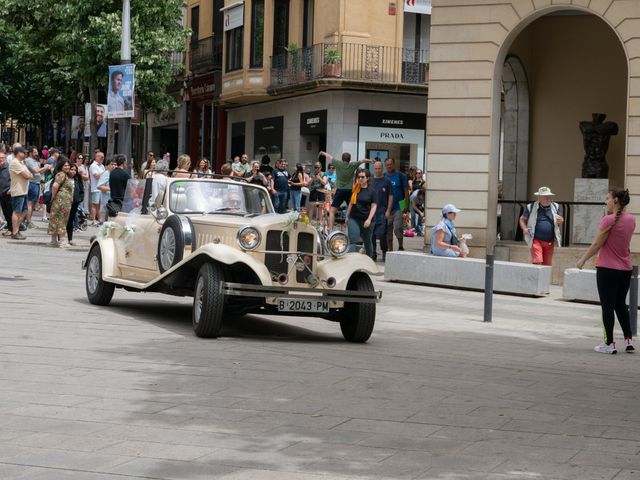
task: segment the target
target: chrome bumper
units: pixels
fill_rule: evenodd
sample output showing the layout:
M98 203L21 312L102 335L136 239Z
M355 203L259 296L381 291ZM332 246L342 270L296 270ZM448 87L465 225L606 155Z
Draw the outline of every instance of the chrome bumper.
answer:
M223 295L270 298L283 297L310 300L324 299L330 301L360 303L378 303L382 296L382 291L363 292L359 291L324 289L297 287L275 286L267 286L226 282L222 282L221 286Z

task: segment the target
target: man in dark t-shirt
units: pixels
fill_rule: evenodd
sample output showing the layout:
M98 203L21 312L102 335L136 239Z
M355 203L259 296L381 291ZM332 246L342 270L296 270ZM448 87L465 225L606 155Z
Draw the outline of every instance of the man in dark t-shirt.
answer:
M112 201L117 203L121 208L124 198L128 180L131 178L129 173L124 169L126 165L126 159L125 155L120 154L113 156L117 167L110 173L109 182L110 192Z
M276 164L276 168L273 170L274 188L276 192L274 205L277 213L286 213L288 201L289 189L290 189L289 182L291 176L288 170L288 163L286 159L282 159Z
M379 241L382 254L382 260L386 260L387 244L387 219L390 217L393 200L392 186L391 182L384 174L384 167L382 161L376 161L374 165L374 177L370 179L371 188L375 191L378 202L374 222L375 222L372 234L373 256L374 261L377 260L376 245L376 241Z

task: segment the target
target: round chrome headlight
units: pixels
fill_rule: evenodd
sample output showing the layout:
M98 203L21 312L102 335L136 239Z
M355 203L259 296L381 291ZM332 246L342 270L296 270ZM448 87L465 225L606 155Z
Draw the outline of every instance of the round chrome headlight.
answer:
M238 231L237 238L238 243L243 250L248 250L250 251L256 249L260 244L261 240L261 236L258 230L252 227L245 227Z
M334 231L327 236L326 245L327 249L332 255L337 256L341 256L347 253L349 245L349 241L347 235L342 232L338 231Z

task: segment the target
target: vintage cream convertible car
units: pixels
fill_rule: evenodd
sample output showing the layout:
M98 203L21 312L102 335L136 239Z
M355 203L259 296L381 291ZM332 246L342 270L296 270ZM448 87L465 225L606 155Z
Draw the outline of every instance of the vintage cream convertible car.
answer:
M116 287L137 292L158 292L179 296L193 296L192 322L196 335L202 337L219 337L223 322L248 313L277 315L314 316L339 322L344 339L353 342L367 342L375 324L376 303L381 299L381 292L375 290L369 274L377 273L377 267L370 258L360 253L348 253L348 237L337 230L326 237L296 213L276 214L266 188L225 178L190 179L169 177L156 173L151 179L130 180L121 211L102 225L83 265L86 270L86 290L89 301L97 305L109 305Z

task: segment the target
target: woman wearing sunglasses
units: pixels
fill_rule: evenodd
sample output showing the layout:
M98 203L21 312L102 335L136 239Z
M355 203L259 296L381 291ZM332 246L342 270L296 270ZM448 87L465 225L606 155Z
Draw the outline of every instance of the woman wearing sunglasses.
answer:
M356 248L356 244L361 237L366 253L369 257L373 257L374 253L372 242L372 234L373 228L372 223L377 207L377 202L375 191L369 187L369 180L371 175L368 170L358 169L356 172L356 183L353 188L351 198L348 206L345 220L347 224L350 244L350 251L354 252Z

